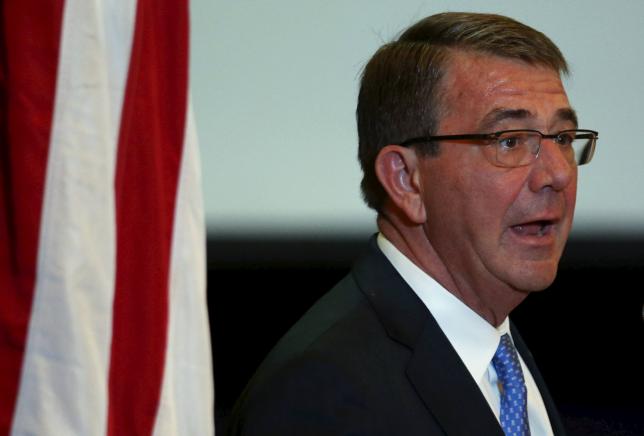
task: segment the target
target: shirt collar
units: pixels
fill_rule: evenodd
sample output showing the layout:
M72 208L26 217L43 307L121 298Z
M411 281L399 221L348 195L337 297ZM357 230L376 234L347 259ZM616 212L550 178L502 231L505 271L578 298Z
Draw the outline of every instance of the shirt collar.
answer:
M484 378L493 356L496 351L502 334L509 333L509 322L507 316L498 329L494 327L412 262L379 232L377 240L378 246L389 261L426 306L446 336L476 382L480 383Z

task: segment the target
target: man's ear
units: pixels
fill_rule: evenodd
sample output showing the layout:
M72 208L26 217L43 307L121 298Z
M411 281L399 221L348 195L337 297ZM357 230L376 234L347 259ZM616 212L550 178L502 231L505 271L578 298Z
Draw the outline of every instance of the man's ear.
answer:
M387 145L381 149L376 158L375 165L376 174L381 184L387 193L391 202L411 221L416 224L423 224L426 220L426 211L421 193L419 159L414 149L396 145Z

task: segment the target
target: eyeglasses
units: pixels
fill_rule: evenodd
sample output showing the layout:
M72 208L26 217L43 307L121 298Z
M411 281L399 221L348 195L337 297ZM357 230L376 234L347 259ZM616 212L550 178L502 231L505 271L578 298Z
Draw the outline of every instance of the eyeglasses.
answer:
M476 145L491 146L495 151L495 159L492 164L503 167L517 167L529 165L538 157L542 140L549 139L556 143L570 164L581 165L587 164L592 159L598 137L598 132L591 130L564 130L554 134L544 134L539 131L526 129L522 130L508 130L485 134L442 135L412 138L399 144L403 146L408 146L436 141L463 141L472 142Z

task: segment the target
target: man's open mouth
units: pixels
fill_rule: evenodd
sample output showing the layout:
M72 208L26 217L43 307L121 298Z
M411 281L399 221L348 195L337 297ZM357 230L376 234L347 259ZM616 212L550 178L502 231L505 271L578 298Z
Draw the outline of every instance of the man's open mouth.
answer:
M543 236L549 233L553 227L555 221L551 220L537 220L533 221L527 222L512 226L512 230L516 233L522 236L536 236L538 237Z

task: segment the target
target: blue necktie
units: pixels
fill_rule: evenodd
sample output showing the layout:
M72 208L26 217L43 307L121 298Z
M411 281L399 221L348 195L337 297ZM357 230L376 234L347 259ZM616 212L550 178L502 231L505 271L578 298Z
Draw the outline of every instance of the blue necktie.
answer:
M529 436L530 433L527 410L527 391L518 355L508 334L504 334L501 338L500 343L492 360L493 365L497 373L501 400L500 422L506 436Z

